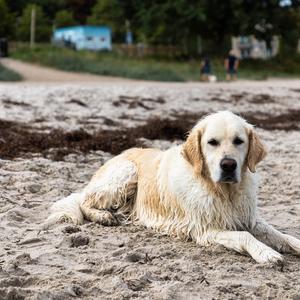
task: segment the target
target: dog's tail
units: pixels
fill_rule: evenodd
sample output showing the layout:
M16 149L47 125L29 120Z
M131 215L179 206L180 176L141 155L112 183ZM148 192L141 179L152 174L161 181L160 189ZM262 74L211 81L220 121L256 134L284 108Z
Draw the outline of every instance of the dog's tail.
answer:
M82 200L83 194L81 193L74 193L56 202L51 206L50 211L50 215L42 226L42 229L46 230L56 223L65 222L73 223L78 225L82 224L84 219L83 214L80 208L80 201Z

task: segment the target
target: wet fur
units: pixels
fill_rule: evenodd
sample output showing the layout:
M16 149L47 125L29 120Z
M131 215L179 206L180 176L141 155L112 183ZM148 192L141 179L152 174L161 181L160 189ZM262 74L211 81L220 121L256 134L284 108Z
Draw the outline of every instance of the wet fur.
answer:
M193 240L202 245L208 245L214 243L224 245L225 247L250 254L259 263L282 262L283 258L280 254L265 244L279 250L300 253L300 241L290 236L282 234L269 225L258 216L256 200L257 188L257 180L255 172L256 165L265 157L266 153L263 145L251 126L242 119L229 112L221 112L203 119L193 128L184 144L165 151L154 149L130 149L110 160L100 168L83 191L70 196L54 204L47 224L57 221L67 220L80 225L85 219L105 225L117 225L119 222L114 213L124 215L160 232L170 235ZM230 121L239 123L247 133L248 151L241 169L241 180L238 184L216 183L211 179L209 169L201 147L201 139L207 123L212 122L214 118L225 118Z

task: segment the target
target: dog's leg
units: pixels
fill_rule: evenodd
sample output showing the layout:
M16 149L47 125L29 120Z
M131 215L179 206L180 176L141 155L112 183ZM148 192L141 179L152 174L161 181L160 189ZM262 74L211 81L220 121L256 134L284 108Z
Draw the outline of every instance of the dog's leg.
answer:
M259 219L254 227L251 231L252 233L256 238L277 250L281 252L284 252L300 254L300 240L294 237L287 234L284 234L277 230L275 228L268 224L264 220L260 219Z
M120 209L121 211L125 209L128 204L127 200L135 195L137 184L137 174L136 167L132 162L120 157L116 157L100 168L84 191L84 198L80 206L85 218L91 221L99 223L103 225L112 226L118 224L118 221L111 211Z
M283 257L277 252L271 248L261 242L248 232L244 231L214 231L209 233L205 237L206 242L211 243L219 244L224 246L227 248L232 249L238 252L243 253L248 253L253 259L259 263L278 263L283 261Z

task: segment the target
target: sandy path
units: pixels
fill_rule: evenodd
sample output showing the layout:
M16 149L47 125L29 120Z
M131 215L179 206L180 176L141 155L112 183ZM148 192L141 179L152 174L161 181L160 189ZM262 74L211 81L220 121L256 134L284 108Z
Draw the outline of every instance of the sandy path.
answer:
M36 82L98 82L125 82L131 81L122 78L105 76L100 76L89 74L70 72L66 72L42 66L31 64L8 58L2 58L1 63L6 67L17 72L23 77L25 81Z
M77 150L57 160L53 154L55 149L33 153L24 148L24 152L12 158L0 158L0 299L91 299L169 299L300 299L300 258L286 254L286 266L282 269L258 265L251 258L220 247L203 248L193 243L168 237L144 228L137 223L111 228L87 222L81 226L58 225L47 231L40 231L40 226L48 215L48 207L55 201L83 188L97 168L112 157L112 153L99 150L83 153ZM298 118L294 113L300 111L300 81L271 81L267 82L239 82L231 84L222 83L213 85L190 83L173 84L147 83L134 84L105 82L82 85L75 83L13 83L0 84L0 124L7 134L1 136L0 145L9 137L13 138L21 133L44 133L54 129L72 132L79 128L92 132L104 129L117 132L118 129L135 128L153 117L164 118L187 114L177 121L188 119L188 114L201 114L226 109L254 118L265 119L262 128L257 129L269 151L268 157L257 167L261 177L259 200L259 212L266 220L280 230L300 238L300 134ZM167 148L178 141L167 139L144 140L145 145L154 147ZM281 123L286 126L284 130L280 129ZM130 135L132 129L128 129L126 135Z
M24 78L25 84L30 83L42 83L50 85L80 83L90 86L99 84L104 85L113 85L117 84L125 86L145 86L175 88L173 87L190 88L199 87L208 89L237 87L238 88L249 87L254 89L259 88L287 87L300 89L300 79L277 79L271 78L266 81L259 81L241 80L234 82L217 82L213 83L199 82L161 82L137 80L110 76L103 76L90 74L71 72L67 72L43 66L32 64L9 58L1 58L0 62L5 66L19 73ZM15 84L22 86L24 82L16 82ZM8 84L0 82L0 84Z

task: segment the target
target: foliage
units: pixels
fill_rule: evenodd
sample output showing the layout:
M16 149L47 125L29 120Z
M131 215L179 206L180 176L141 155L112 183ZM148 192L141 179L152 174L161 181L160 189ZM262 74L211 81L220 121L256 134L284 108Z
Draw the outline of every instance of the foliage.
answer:
M201 1L193 0L189 1L189 5L186 5L186 1L175 1L169 0L162 2L157 0L153 1L148 0L139 2L138 11L136 15L138 22L141 26L138 32L139 36L143 36L146 42L152 44L183 44L184 48L192 36L196 41L196 37L199 33L198 30L205 18Z
M72 12L65 10L60 10L62 11L58 11L55 16L55 20L54 23L56 27L57 28L69 26L76 25L76 21L74 19Z
M298 41L300 37L300 16L299 11L291 10L289 10L285 12L286 13L280 15L281 20L280 23L281 25L279 29L280 30L280 34L282 37L282 41L281 46L282 54L289 55L294 52L297 47Z
M38 6L39 5L28 4L23 11L21 18L20 18L17 30L17 35L19 39L20 40L25 41L29 41L30 37L30 29L32 9L35 8L36 20L36 33L35 37L37 42L48 41L50 40L51 32L51 26L49 22L44 14L42 7Z
M26 46L18 49L13 53L13 57L19 59L49 66L68 71L89 73L93 74L111 76L118 76L122 77L148 80L171 81L184 81L184 77L170 66L167 63L163 64L150 60L127 59L114 53L95 53L84 51L76 52L72 50L63 48L57 48L50 46L42 46L40 45L32 51Z
M268 45L273 35L277 35L281 37L284 53L295 51L300 34L300 0L292 0L285 6L282 0L264 0L260 1L246 0L232 0L228 1L210 0L125 0L32 0L44 13L44 23L48 24L48 29L39 27L40 31L47 31L54 20L59 23L66 24L71 24L73 20L70 15L74 16L75 24L96 24L107 25L112 28L114 42L124 42L124 34L130 28L134 36L134 41L150 44L171 44L182 48L190 57L198 53L200 41L210 53L224 53L230 47L230 37L234 35L246 35L253 34L260 39L265 39ZM2 8L5 1L10 11L8 14L21 18L20 27L18 38L28 39L28 1L22 0L0 0L0 15L7 15L7 8ZM11 18L10 30L15 27L15 19ZM39 33L41 40L45 40L46 34ZM0 24L6 23L5 18L1 18ZM6 26L0 26L0 30Z
M13 17L10 13L7 6L5 1L4 0L0 0L0 37L7 37L11 35L13 31Z
M13 71L6 68L2 65L0 63L0 81L17 81L22 80L22 77L20 75Z
M124 25L124 21L122 25L122 20L124 17L121 9L119 5L118 4L118 0L98 0L98 1L92 10L92 14L88 19L88 23L94 25L102 25L104 24L111 27L112 31L114 32L118 31L120 26Z
M28 47L23 45L16 48L13 57L26 61L41 64L68 71L90 73L100 75L118 76L122 77L148 80L171 81L198 81L200 76L199 71L199 61L193 60L186 62L146 59L135 59L122 56L116 53L96 53L85 51L77 52L69 49L57 48L47 45L41 45L32 51ZM300 55L295 56L280 56L274 59L268 60L243 60L238 74L239 78L258 80L265 79L269 77L288 77L300 75ZM217 76L218 80L225 80L225 73L222 57L217 57L212 59L213 74Z
M64 0L65 4L65 9L69 9L68 10L73 12L74 17L78 24L85 24L88 17L89 16L91 15L91 11L94 6L96 2L96 0ZM40 0L43 1L49 1L47 0Z

